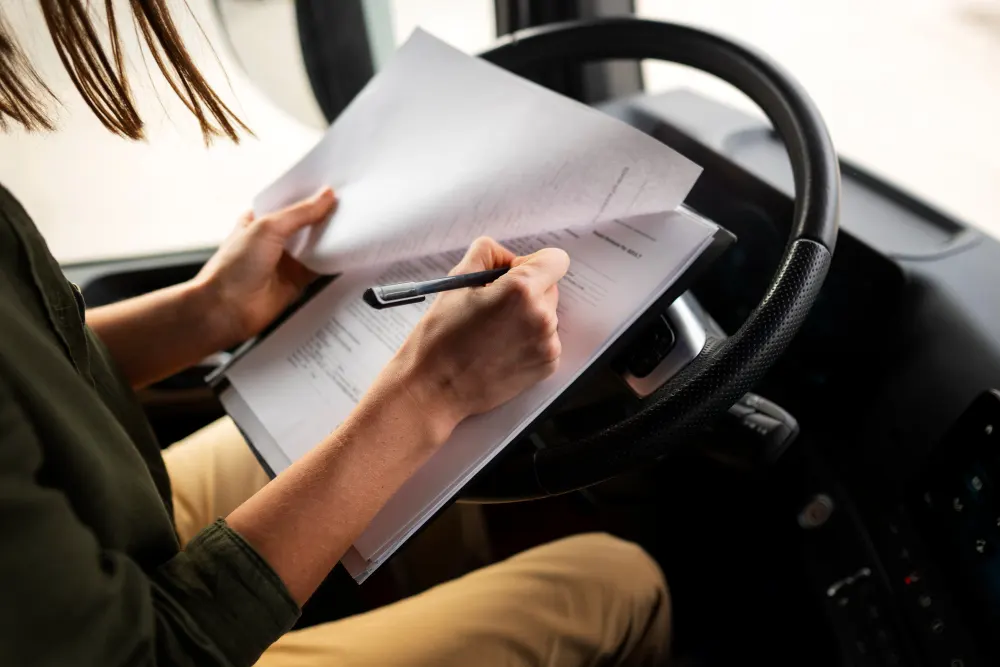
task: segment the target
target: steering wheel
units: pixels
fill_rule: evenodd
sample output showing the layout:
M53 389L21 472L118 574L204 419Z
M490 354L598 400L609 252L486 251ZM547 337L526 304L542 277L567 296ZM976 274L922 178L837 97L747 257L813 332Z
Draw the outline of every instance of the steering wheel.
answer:
M641 19L617 18L562 23L517 32L480 57L515 73L540 65L614 59L657 59L686 65L714 75L736 87L761 106L787 148L793 172L796 195L793 224L784 254L763 298L738 331L726 340L710 340L694 360L645 400L637 414L569 445L512 453L472 483L464 499L475 503L525 500L574 491L657 461L694 437L752 387L776 361L804 321L821 288L830 264L838 230L840 187L839 162L820 113L800 85L779 66L761 54L719 36L690 27Z

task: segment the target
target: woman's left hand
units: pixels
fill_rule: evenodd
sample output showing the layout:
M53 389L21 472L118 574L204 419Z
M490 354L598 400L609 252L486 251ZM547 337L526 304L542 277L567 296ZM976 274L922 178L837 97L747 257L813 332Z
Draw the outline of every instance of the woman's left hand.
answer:
M202 269L195 279L202 293L208 293L211 312L204 314L220 338L234 344L259 333L299 296L316 275L285 252L286 243L297 231L327 219L334 209L336 201L332 188L324 188L312 197L301 201L285 209L257 218L250 212L242 216L236 228Z

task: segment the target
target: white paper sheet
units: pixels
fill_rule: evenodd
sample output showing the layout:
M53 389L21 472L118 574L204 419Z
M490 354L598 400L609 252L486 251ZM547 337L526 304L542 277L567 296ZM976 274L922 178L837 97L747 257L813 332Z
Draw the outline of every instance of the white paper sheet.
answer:
M679 206L701 172L699 167L662 143L612 118L461 52L418 30L348 107L309 154L256 198L254 208L258 215L282 208L329 184L336 189L339 205L332 219L292 240L290 251L318 272L336 273L464 247L481 234L503 239L671 210Z
M557 373L496 410L463 422L442 449L399 490L356 542L346 564L359 580L386 558L445 503L562 392L680 275L710 242L716 227L683 210L622 221L617 220L586 230L561 230L507 242L516 253L525 254L545 245L564 248L571 257L570 271L560 284L559 329L563 352ZM339 278L230 370L227 376L267 431L292 462L317 443L343 420L417 321L427 304L405 306L375 312L360 301L363 290L372 284L440 276L458 260L459 252L397 263L386 271L374 269Z

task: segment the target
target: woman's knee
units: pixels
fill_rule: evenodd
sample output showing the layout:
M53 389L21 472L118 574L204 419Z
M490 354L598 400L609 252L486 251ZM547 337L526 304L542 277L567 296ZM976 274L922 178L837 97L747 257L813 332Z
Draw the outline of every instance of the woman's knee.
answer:
M625 579L638 590L658 589L666 592L666 581L658 564L642 547L635 543L604 533L585 533L561 539L538 548L539 556L550 555L572 563L573 567L590 569L593 580L598 581L606 578ZM532 550L521 555L526 556L537 550Z
M547 572L570 597L597 613L597 618L602 628L617 628L608 635L617 637L616 645L601 647L605 650L620 651L619 655L628 657L619 664L628 665L656 664L666 656L670 642L671 608L668 587L662 571L654 559L637 544L603 533L588 533L565 538L517 556L536 560L537 571Z
M641 609L669 611L669 590L663 573L656 561L639 545L605 533L586 533L565 538L519 554L513 560L530 561L578 587L600 590L603 596L634 605Z

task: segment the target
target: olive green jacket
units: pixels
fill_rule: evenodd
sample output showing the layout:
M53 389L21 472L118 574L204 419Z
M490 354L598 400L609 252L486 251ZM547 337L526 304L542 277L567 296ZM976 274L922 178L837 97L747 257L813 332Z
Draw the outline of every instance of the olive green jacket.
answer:
M82 298L64 276L23 208L0 186L0 662L5 666L248 665L295 622L300 611L277 576L255 551L221 520L207 528L181 551L173 524L170 485L157 441L135 397L118 372L105 347L85 325Z

